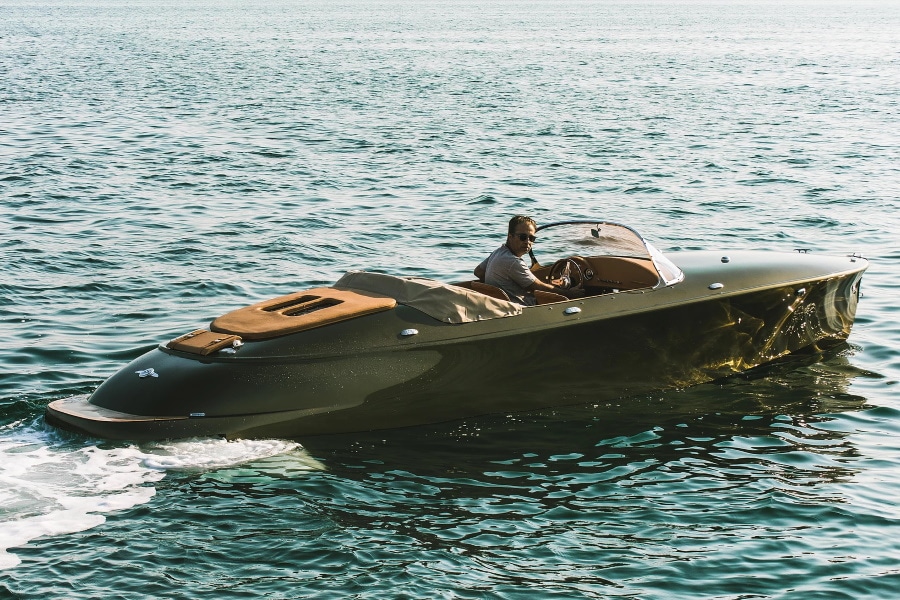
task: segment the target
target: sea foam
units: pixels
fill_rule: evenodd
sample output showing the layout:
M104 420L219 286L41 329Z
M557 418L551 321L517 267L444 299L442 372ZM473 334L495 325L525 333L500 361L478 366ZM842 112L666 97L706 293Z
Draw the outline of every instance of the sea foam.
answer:
M137 445L112 446L90 439L73 437L58 433L37 420L30 425L21 425L0 432L0 570L12 568L21 562L19 557L8 551L39 537L69 534L91 529L105 523L107 514L150 502L156 493L155 483L163 479L167 471L200 472L236 466L253 461L288 454L299 460L293 461L295 470L312 470L322 468L319 463L307 455L297 443L280 440L248 440L198 439Z

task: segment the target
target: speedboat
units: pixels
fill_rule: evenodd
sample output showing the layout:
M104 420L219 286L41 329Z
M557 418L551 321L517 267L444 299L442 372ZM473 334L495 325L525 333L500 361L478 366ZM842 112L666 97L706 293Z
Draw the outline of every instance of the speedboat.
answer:
M298 291L235 310L145 353L101 384L91 395L57 400L48 405L45 418L52 425L105 439L151 440L200 436L299 438L305 436L386 429L583 403L607 402L665 389L685 387L742 372L805 349L821 349L848 339L855 316L861 280L869 262L858 255L836 256L802 252L748 251L679 251L664 255L632 228L615 222L578 220L545 225L537 229L540 258L531 250L532 272L544 281L567 279L573 288L567 296L537 291L534 307L511 303L503 291L479 281L444 283L430 279L350 270L331 286Z

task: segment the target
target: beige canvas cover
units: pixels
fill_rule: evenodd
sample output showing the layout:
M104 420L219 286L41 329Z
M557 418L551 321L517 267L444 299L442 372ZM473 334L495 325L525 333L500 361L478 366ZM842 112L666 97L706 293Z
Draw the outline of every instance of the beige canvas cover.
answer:
M334 284L333 288L342 289L360 290L394 298L400 304L406 305L421 311L436 319L448 323L462 323L518 315L522 313L522 306L509 301L490 297L461 287L445 284L431 279L415 277L399 277L383 274L360 271L350 271Z

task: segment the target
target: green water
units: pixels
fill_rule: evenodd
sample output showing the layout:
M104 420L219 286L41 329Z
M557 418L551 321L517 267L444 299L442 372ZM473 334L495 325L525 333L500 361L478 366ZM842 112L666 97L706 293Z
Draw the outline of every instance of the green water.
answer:
M900 81L897 46L900 10L894 3L504 2L153 2L0 2L0 265L0 597L25 598L849 598L891 598L900 587L900 442L900 328L897 324L898 160L896 126ZM853 333L845 346L741 377L678 391L529 415L513 414L406 430L299 440L196 440L149 444L112 443L59 432L43 424L43 409L51 400L88 393L130 359L237 306L334 281L349 268L458 280L501 241L510 214L530 213L540 222L594 216L632 224L661 249L770 249L862 254L871 260Z

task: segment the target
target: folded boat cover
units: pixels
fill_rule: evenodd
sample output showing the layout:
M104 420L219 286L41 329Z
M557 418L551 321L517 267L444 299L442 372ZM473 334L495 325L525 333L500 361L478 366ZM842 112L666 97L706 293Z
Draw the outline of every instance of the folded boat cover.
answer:
M522 306L509 301L493 298L465 288L446 284L431 279L416 277L399 277L383 274L360 271L350 271L335 283L332 287L364 291L394 298L400 304L407 305L443 322L450 323L463 323L518 315L522 313Z

